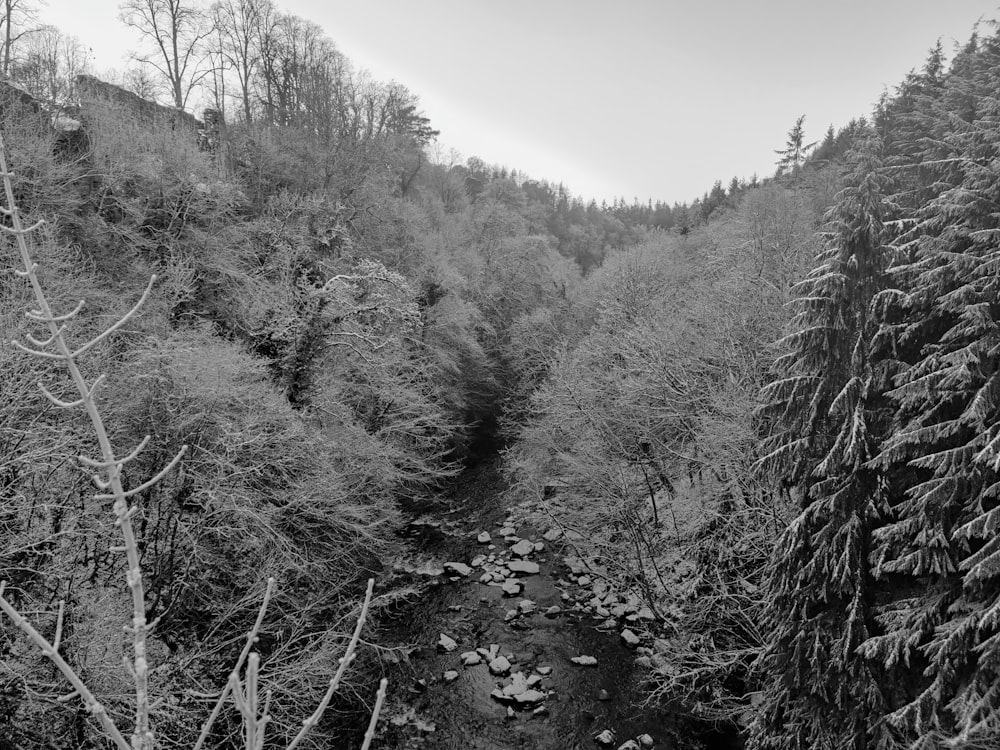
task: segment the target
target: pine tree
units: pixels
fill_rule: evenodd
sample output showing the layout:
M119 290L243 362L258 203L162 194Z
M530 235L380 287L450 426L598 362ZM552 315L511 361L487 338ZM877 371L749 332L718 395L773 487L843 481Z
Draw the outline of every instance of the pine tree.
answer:
M966 101L969 92L997 91L1000 50L995 39L984 44L976 59L963 59L961 75L954 73L944 97L958 97L975 119L962 121L950 107L944 108L952 131L945 137L954 183L917 211L910 229L898 242L904 262L892 270L901 291L894 307L900 321L884 328L882 349L901 363L889 395L897 414L895 426L870 467L889 477L906 478L892 503L893 520L878 532L874 571L898 593L878 616L885 632L866 643L864 653L888 666L909 665L912 677L898 706L886 719L902 741L914 747L996 747L1000 741L1000 520L1000 206L996 197L1000 194L1000 105L993 94Z
M781 157L777 163L779 174L789 171L794 174L804 162L809 151L815 146L815 142L807 144L804 141L804 123L805 115L801 115L797 120L793 128L789 131L785 149L774 152Z
M868 562L871 532L877 521L882 484L877 473L866 467L886 418L881 403L884 375L868 352L879 322L873 305L885 284L884 180L880 175L879 143L870 138L852 158L853 171L828 218L830 227L820 265L797 287L799 311L792 324L793 331L778 344L785 352L776 360L774 381L765 389L762 416L772 426L760 466L772 479L793 486L801 502L801 511L780 537L770 567L767 585L770 608L766 631L773 634L757 665L765 688L763 709L751 731L750 747L755 750L860 749L884 745L875 728L883 708L881 689L869 664L856 650L869 636L872 623L872 583Z

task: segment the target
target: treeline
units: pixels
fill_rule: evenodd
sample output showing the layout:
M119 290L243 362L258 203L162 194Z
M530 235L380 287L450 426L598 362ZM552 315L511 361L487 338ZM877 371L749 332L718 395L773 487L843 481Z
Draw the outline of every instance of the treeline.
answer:
M549 328L529 418L507 458L516 498L531 500L560 520L597 575L642 594L662 624L661 636L643 656L655 696L684 703L696 715L741 727L752 749L994 747L1000 740L997 651L1000 590L996 530L1000 461L1000 370L997 179L1000 120L997 102L1000 37L975 35L948 63L940 47L872 112L809 147L798 121L781 156L779 174L751 188L716 186L699 205L716 204L700 224L611 257L583 283L587 291ZM657 206L630 209L656 217Z
M332 76L331 65L351 66L316 38L312 62L272 90L274 108L255 100L249 121L233 121L204 152L193 133L152 124L114 97L88 100L79 115L87 135L68 150L39 113L16 95L3 99L0 120L16 174L14 189L26 222L47 221L34 250L44 283L59 310L87 301L67 335L80 342L131 306L154 272L158 279L142 314L84 356L87 375L108 374L99 399L119 450L151 435L148 449L125 470L126 488L141 486L185 443L190 449L166 480L135 495L135 521L147 583L147 620L158 622L150 638L155 732L164 744L189 745L252 623L268 576L278 581L259 645L272 692L270 741L286 742L321 696L350 629L365 578L373 573L379 581L374 613L412 591L413 581L394 578L383 564L396 554L399 502L432 492L496 437L540 376L527 336L575 294L587 266L647 234L603 212L581 211L565 191L471 160L450 166L430 163L424 148L433 131L414 100L398 86ZM52 638L60 599L65 602L61 652L123 727L128 725L128 677L120 667L121 626L131 617L113 523L74 456L90 454L88 432L74 414L54 409L34 384L62 392L56 369L9 346L0 350L0 579L7 581L4 596ZM5 618L0 625L0 656L11 672L0 684L0 739L22 748L101 747L95 724L68 694L51 664ZM21 279L6 273L0 279L0 311L7 337L22 339L33 330L22 312L31 304ZM344 716L361 708L356 689L381 667L370 654L313 740L319 746L344 733ZM238 743L238 723L232 716L215 727L214 746ZM0 240L4 267L15 267L14 247Z

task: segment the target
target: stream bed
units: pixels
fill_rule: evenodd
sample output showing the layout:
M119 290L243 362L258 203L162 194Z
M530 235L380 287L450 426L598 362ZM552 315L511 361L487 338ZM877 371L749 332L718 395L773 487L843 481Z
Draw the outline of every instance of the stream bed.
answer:
M499 501L500 478L495 465L484 464L462 477L438 508L421 508L406 529L408 555L395 566L422 581L423 594L384 620L378 641L405 654L388 674L392 685L376 747L388 750L431 748L438 750L574 749L609 747L673 749L739 747L692 734L691 725L665 709L643 705L639 671L634 664L636 642L626 645L621 628L608 628L606 618L576 606L572 591L579 580L564 564L568 553L552 529L539 528L508 513ZM640 603L633 600L626 616L624 603L617 605L621 623L641 634L645 630ZM582 656L596 658L596 665L581 665L570 660ZM491 536L488 542L476 539L484 530Z

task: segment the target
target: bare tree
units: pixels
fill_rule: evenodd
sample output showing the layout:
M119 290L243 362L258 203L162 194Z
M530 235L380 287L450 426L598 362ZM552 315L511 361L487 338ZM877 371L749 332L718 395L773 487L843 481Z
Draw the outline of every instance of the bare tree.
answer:
M192 90L212 71L203 53L204 40L213 32L210 18L194 0L125 0L120 7L120 19L128 26L138 31L146 45L154 51L146 53L132 53L135 60L156 70L168 85L174 105L184 109Z
M12 62L12 49L20 40L36 30L31 24L36 19L36 9L29 0L0 0L2 4L2 16L0 20L3 47L2 62L2 73L5 77L10 75Z
M272 0L217 0L211 10L217 33L215 40L216 52L227 66L235 71L239 84L244 120L249 125L252 121L251 95L252 81L261 63L260 44L261 36L274 25L276 13Z
M11 65L10 76L34 95L53 104L67 100L73 96L73 87L76 76L87 71L89 52L78 38L63 34L55 26L47 25L39 28L25 40L24 47Z

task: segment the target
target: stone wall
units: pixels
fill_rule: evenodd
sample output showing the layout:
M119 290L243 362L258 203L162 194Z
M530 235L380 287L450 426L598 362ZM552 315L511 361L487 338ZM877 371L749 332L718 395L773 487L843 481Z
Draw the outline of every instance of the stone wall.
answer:
M89 75L82 74L76 77L76 95L79 100L85 118L87 111L93 107L110 105L134 119L137 124L152 128L167 128L173 130L186 129L195 134L203 128L202 123L193 115L173 107L160 105L145 99L119 86L108 83Z

